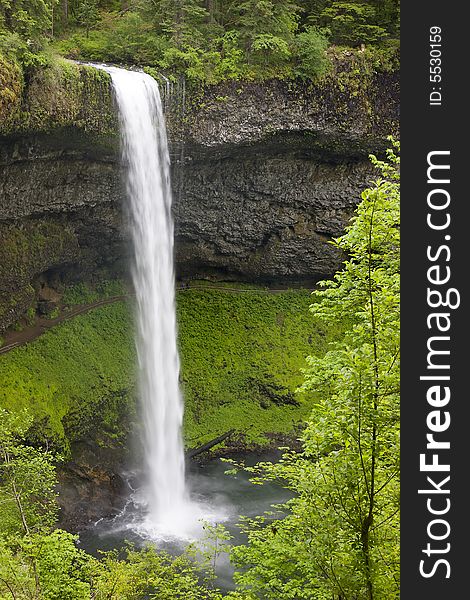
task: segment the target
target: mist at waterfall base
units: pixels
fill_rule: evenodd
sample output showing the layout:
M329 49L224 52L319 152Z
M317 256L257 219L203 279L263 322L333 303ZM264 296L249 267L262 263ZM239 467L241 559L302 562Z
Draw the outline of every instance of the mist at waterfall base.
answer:
M186 473L187 486L194 501L205 508L207 520L216 523L222 523L234 538L229 542L235 545L246 542L246 537L237 526L241 515L252 517L274 510L271 506L284 503L292 497L292 493L274 483L267 483L261 486L252 484L248 473L240 470L235 476L224 473L231 466L219 459L213 459L201 464L193 463L189 465ZM147 537L148 532L139 527L141 519L139 503L134 503L131 496L125 510L113 518L102 519L79 534L79 546L91 554L99 556L99 552L123 548L128 540L139 548L150 542L160 549L175 555L182 553L189 539L171 537L161 537L157 540ZM227 554L223 553L218 557L215 567L217 577L216 586L226 591L233 589L233 568L229 561ZM241 454L232 457L236 460L253 466L258 461L277 461L281 455L279 451L273 452ZM204 533L201 526L198 536L198 543L204 543Z

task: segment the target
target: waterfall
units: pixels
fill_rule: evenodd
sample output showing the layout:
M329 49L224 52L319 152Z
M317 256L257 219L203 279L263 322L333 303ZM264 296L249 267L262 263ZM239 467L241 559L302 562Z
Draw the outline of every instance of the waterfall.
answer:
M100 66L111 75L119 111L122 145L122 159L127 170L126 180L134 258L132 272L137 308L137 328L136 341L140 376L139 383L144 431L144 447L146 479L144 493L148 525L158 530L178 533L187 519L190 504L185 485L184 454L181 433L183 405L179 384L179 364L175 307L175 290L173 256L173 224L171 210L172 201L166 129L158 85L154 79L145 73L106 66Z

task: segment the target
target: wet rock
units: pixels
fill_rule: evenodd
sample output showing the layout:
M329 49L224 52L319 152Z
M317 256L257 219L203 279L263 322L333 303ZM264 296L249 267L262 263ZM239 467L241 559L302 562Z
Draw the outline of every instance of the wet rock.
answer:
M330 275L341 266L343 257L327 242L341 234L373 173L367 154L385 149L387 134L396 133L398 126L398 86L396 74L371 74L362 82L331 78L318 85L274 81L261 84L232 82L199 90L186 90L186 105L177 97L169 100L167 113L174 194L176 268L178 277L290 283L310 282ZM87 97L96 110L101 101L106 108L106 127L93 131L91 117L72 125L50 116L47 130L10 132L0 139L0 331L15 322L38 298L34 282L44 275L52 288L52 280L67 282L116 276L128 271L129 248L126 204L119 153L118 137L109 118L110 97L102 92L106 82L99 79L93 101L93 79L87 73ZM27 92L29 107L35 104Z
M120 474L124 460L122 450L100 447L95 444L82 442L72 444L73 460L60 468L58 473L59 483L58 487L60 511L59 526L73 532L79 531L100 518L116 516L123 507L128 496L129 488Z

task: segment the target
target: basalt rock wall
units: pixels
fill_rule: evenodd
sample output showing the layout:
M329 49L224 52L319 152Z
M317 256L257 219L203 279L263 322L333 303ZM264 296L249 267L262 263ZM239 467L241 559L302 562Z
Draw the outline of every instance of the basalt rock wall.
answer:
M317 85L275 81L260 83L229 83L204 88L176 89L165 95L174 195L176 274L184 279L205 277L288 284L310 281L330 275L340 266L342 259L327 242L342 233L363 189L374 176L367 154L384 151L387 134L398 134L398 86L396 73L370 73L359 79L345 68ZM67 64L53 73L43 71L24 86L21 103L0 127L0 329L13 324L27 309L37 306L43 286L59 288L66 281L107 277L126 273L129 252L124 189L119 154L118 124L108 76L89 67Z

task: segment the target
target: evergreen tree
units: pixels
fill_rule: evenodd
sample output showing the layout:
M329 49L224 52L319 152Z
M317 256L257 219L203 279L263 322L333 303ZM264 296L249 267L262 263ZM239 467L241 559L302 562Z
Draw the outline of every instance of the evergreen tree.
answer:
M325 7L320 16L321 24L329 28L331 35L331 40L335 43L355 46L361 43L375 43L383 39L386 35L386 29L377 23L376 6L355 0L344 2L333 2L329 6Z
M240 41L248 60L267 62L274 60L284 60L290 57L290 46L293 41L293 37L298 25L299 6L290 0L243 0L230 3L230 23L232 28L237 31Z
M392 35L398 35L400 30L400 0L369 0L374 6L377 20L377 24L382 26Z
M198 0L144 0L144 5L145 11L154 25L156 32L165 35L170 42L178 49L190 47L199 47L204 44L203 29L210 16L205 7L205 2Z
M320 22L320 17L322 12L327 6L331 4L332 0L296 0L301 9L301 23L304 25L318 26Z
M295 41L295 55L298 65L296 70L296 74L306 79L314 80L324 74L328 67L328 60L326 54L326 50L328 46L328 39L315 27L307 27L306 30L297 35Z
M336 35L336 29L340 30L356 43L357 39L366 34L367 38L367 31L363 30L364 26L378 26L391 35L397 35L399 31L399 0L350 0L346 2L338 2L334 0L296 0L302 10L302 25L320 26L333 19L337 20L333 26L335 30L334 35ZM357 37L355 31L358 28L362 30L361 34Z
M97 4L96 0L79 0L75 12L75 18L78 23L84 26L86 33L86 37L89 37L89 33L91 28L98 23L100 18Z

